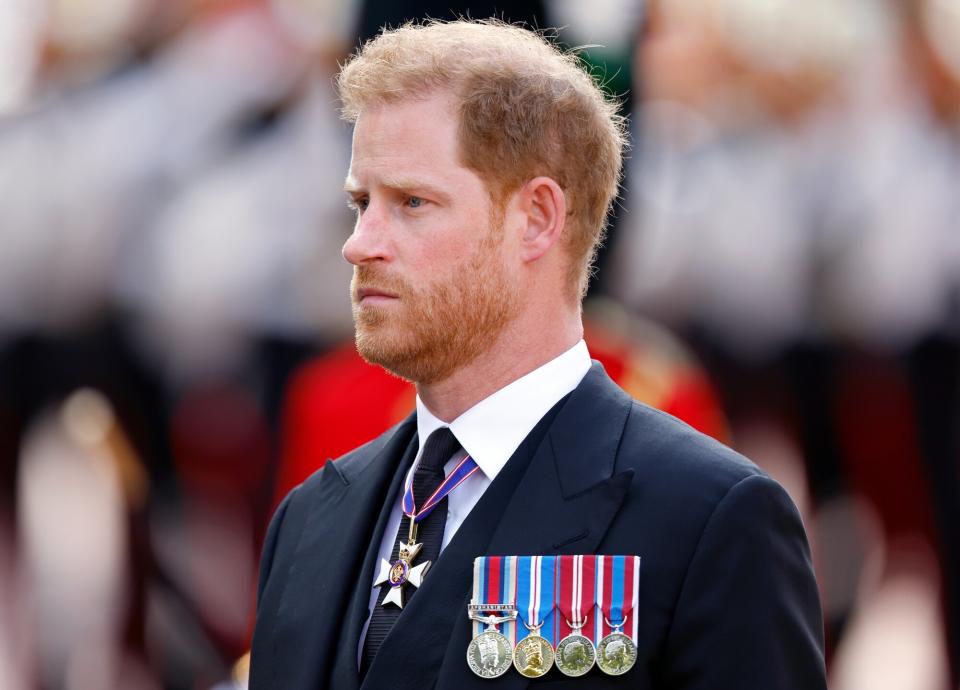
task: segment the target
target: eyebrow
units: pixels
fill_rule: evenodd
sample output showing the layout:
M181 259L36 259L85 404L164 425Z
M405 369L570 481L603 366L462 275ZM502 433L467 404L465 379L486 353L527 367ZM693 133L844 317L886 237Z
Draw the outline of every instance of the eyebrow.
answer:
M450 196L438 187L422 179L386 176L380 180L379 185L388 189L410 192L421 192L428 196L444 200L449 200ZM344 191L350 194L354 194L366 191L365 187L357 183L353 177L347 177L344 184Z

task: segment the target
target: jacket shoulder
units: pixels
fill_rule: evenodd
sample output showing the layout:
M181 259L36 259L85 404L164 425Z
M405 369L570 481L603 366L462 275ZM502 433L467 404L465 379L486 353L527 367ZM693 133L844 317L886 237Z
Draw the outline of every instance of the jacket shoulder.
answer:
M715 503L730 489L744 479L753 476L766 476L764 472L748 459L722 443L698 431L682 421L666 413L633 400L618 452L617 470L633 469L637 480L655 487L659 495L679 500L700 496L709 503Z
M411 422L411 417L392 427L373 439L334 459L327 460L324 465L307 477L301 485L302 489L301 493L308 495L318 486L325 472L334 471L340 477L341 481L348 483L366 464L371 459L376 456L401 428Z

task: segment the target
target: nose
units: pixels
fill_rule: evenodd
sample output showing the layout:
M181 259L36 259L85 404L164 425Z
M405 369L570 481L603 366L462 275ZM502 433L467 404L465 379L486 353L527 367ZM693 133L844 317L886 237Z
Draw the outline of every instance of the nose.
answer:
M350 263L356 266L367 264L376 261L389 259L389 254L386 224L377 218L376 212L371 204L357 219L352 233L343 245L342 252L343 257Z

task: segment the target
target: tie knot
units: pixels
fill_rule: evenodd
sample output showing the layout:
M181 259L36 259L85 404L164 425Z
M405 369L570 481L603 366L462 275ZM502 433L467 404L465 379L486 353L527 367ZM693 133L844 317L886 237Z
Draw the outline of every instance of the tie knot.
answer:
M425 443L424 450L417 468L429 471L442 471L445 464L461 446L459 442L448 427L443 427L432 432Z

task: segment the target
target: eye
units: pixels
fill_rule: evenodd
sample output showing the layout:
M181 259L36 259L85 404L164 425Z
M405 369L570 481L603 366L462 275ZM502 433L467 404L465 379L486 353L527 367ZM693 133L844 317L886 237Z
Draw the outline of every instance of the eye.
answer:
M348 197L347 206L361 214L369 206L369 200L366 196Z
M426 202L421 197L411 196L407 198L407 203L410 208L419 208L423 206Z

